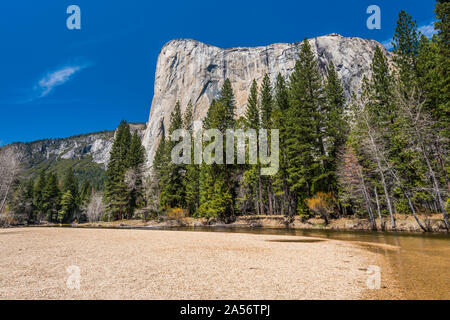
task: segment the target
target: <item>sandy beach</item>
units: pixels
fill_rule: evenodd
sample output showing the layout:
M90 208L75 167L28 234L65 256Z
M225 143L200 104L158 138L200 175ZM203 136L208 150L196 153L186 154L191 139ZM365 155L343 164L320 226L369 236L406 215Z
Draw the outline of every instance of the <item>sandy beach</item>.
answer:
M350 299L373 298L400 298L396 292L395 284L390 277L389 268L382 256L351 243L343 241L317 239L308 237L209 232L58 228L35 228L22 228L0 229L1 258L0 263L0 299ZM382 271L382 289L374 290L367 289L366 281L369 276L366 271L370 265L379 265ZM66 270L69 266L78 266L80 271L80 289L69 289L66 284L69 274Z

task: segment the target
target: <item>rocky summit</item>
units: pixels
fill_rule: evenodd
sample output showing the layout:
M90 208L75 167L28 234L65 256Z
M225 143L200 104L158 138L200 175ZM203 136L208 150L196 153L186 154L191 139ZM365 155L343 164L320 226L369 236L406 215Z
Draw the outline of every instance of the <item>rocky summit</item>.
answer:
M246 107L247 98L251 84L254 79L260 84L266 72L273 83L279 73L287 79L293 70L301 48L301 42L293 43L279 43L258 47L242 47L223 49L190 39L179 39L168 42L162 49L158 58L155 77L154 94L149 119L143 141L148 153L148 165L151 166L163 129L168 126L170 114L179 100L183 113L190 100L194 107L194 120L201 120L205 117L211 101L218 97L221 86L226 78L230 79L234 91L236 102L236 117L243 115ZM368 75L374 51L377 46L383 48L381 44L373 40L350 37L343 37L337 34L332 34L308 40L311 45L318 60L320 71L325 75L330 62L333 61L344 86L346 97L350 97L352 93L359 94L361 87L361 81L364 75ZM386 51L387 56L391 54Z

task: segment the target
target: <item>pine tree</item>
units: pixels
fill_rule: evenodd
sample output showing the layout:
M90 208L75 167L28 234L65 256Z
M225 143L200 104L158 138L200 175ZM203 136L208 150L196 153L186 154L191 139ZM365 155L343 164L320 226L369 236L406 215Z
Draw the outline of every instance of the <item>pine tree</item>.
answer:
M287 170L288 164L286 150L286 141L289 134L287 129L289 104L289 93L287 84L281 74L278 74L275 86L274 99L274 106L271 117L272 127L275 129L279 129L280 133L280 139L279 143L280 149L279 170L272 180L272 185L276 196L280 198L278 202L279 204L279 212L282 214L288 214L291 218L293 214L291 203L291 192L289 188Z
M294 201L296 205L297 211L301 214L306 214L308 210L304 200L315 192L320 191L324 188L322 173L321 158L324 154L323 136L322 127L323 123L321 111L321 107L324 103L324 98L322 84L322 79L318 69L317 62L307 39L305 39L302 46L298 61L296 63L295 68L290 78L289 99L289 109L287 112L287 122L286 127L289 134L286 139L286 154L288 163L287 174L291 190L295 197Z
M247 191L254 197L255 209L257 213L264 214L263 189L261 175L261 168L259 162L255 165L247 165L244 174L244 181ZM245 113L245 127L258 131L261 127L261 112L258 97L258 86L255 80L253 80L252 85L250 89L250 93L248 97L247 106ZM258 153L259 145L257 148L257 155Z
M272 129L272 122L273 102L272 89L271 85L270 80L266 72L261 87L261 95L260 99L261 107L260 105L261 115L261 125L262 129ZM259 179L261 180L260 185L263 189L267 191L266 195L268 203L268 212L271 216L273 213L272 190L271 177L262 177L259 174ZM270 149L270 143L268 143L268 148L267 153ZM270 130L268 136L268 141L270 141Z
M225 108L224 118L222 123L224 128L234 128L235 105L235 101L234 94L232 88L231 81L227 78L225 80L220 93L220 100L219 100L223 105ZM217 128L220 130L223 128Z
M419 53L417 59L418 78L417 80L419 89L420 87L426 99L424 107L426 111L432 115L434 119L440 121L445 118L445 115L439 107L442 103L444 98L441 94L441 80L442 78L439 72L439 42L437 37L434 37L430 42L426 36L422 35L419 44ZM437 129L439 130L443 128L441 125Z
M50 221L56 220L57 216L60 199L60 192L58 186L58 180L56 174L49 173L46 178L46 182L44 187L42 191L42 206L43 212L45 212L47 216L47 220Z
M399 68L400 75L400 79L405 91L414 83L417 78L417 57L419 46L419 38L417 30L417 24L408 13L402 10L399 15L395 32L393 39L393 52L395 53L394 60Z
M394 97L393 88L394 80L389 70L389 66L386 58L382 50L378 46L376 48L371 66L372 74L370 81L367 94L370 95L368 109L375 122L377 122L380 128L388 128L393 124L396 116L396 110L397 108L394 103Z
M62 194L64 194L68 192L66 191L70 191L73 199L72 205L69 209L68 213L70 216L66 218L71 219L72 215L76 213L80 207L81 201L79 191L79 184L77 179L74 173L72 168L68 168L63 178L62 182L62 186L61 190Z
M260 110L258 100L258 87L257 83L254 79L253 81L250 89L250 93L248 98L247 105L245 113L246 125L249 129L250 128L257 130L260 128Z
M72 209L76 204L75 205L75 200L69 188L62 196L61 201L61 205L60 203L61 208L58 212L58 216L57 218L60 223L69 218L72 211Z
M270 80L267 73L266 73L263 79L263 81L261 87L261 108L260 106L261 114L261 122L262 128L270 129L271 125L270 120L272 113L273 105L272 90Z
M235 165L227 165L225 159L226 153L223 151L223 164L202 164L200 172L200 206L198 212L199 216L211 218L217 217L225 221L232 221L235 217L235 193L236 183L233 178L233 174L235 170ZM204 130L213 128L220 130L223 134L226 129L234 129L235 124L234 117L235 104L234 100L234 96L229 79L226 79L222 88L220 98L217 102L213 100L208 111L207 116L204 122Z
M326 149L326 155L324 158L325 175L327 178L330 192L336 192L337 188L337 184L335 172L336 170L336 160L338 152L344 144L346 140L347 128L347 124L344 118L344 112L346 104L346 100L341 82L334 66L334 64L331 60L328 70L328 74L325 89L326 102L324 111L325 117L325 123Z
M142 145L141 140L136 131L135 131L131 140L131 144L127 156L127 170L125 176L125 181L128 186L128 200L127 219L133 217L135 209L143 206L144 191L143 188L143 166L145 162L145 149Z
M70 190L74 199L75 203L77 203L79 196L79 190L78 181L76 177L72 168L68 168L63 178L62 183L62 192L64 193Z
M194 117L194 113L193 106L191 101L190 100L185 111L183 115L183 128L187 130L192 130L193 121Z
M123 219L127 213L129 200L128 193L128 187L125 182L125 174L128 164L128 153L131 143L131 135L129 125L124 121L122 121L117 129L113 145L110 154L110 160L107 167L106 176L104 198L107 211L111 218L116 219Z
M184 170L183 165L174 163L171 158L171 152L176 143L175 141L171 141L170 137L175 130L182 128L183 123L180 104L177 102L173 111L170 117L170 124L168 133L169 137L164 144L164 157L165 165L163 165L160 180L161 193L160 196L160 206L163 208L168 207L173 208L184 207L185 193L183 186L183 180Z
M43 198L42 193L46 184L46 178L44 170L42 170L39 175L34 185L33 192L33 202L35 209L36 207L38 221L39 220L40 220L42 214L44 214Z
M87 180L84 180L84 181L81 188L80 195L81 205L86 205L89 201L91 197L92 191L93 187L92 189L91 183Z
M142 144L141 141L140 137L138 136L137 131L135 131L132 137L130 145L130 148L127 155L127 167L130 168L136 168L142 165L145 161L145 149Z
M448 139L450 135L450 62L448 57L450 56L450 3L445 0L438 0L436 4L435 10L437 21L434 26L438 31L438 62L437 71L439 75L439 80L440 96L441 98L436 107L437 111L436 110L437 117L435 118L438 122L440 129L440 135Z
M191 163L184 166L186 171L184 181L185 197L186 207L188 211L191 216L195 215L196 211L198 210L200 198L199 193L199 179L200 169L199 165L194 163L194 152L191 152ZM193 106L190 101L183 116L183 125L184 129L188 130L191 137L194 138L194 134L198 134L194 132L193 123ZM191 146L193 151L194 145L193 138Z

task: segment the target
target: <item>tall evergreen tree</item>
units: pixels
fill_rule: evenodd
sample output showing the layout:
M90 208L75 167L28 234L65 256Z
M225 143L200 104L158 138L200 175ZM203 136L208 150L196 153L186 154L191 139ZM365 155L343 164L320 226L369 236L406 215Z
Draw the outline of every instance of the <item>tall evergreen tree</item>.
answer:
M250 128L257 130L260 128L260 110L258 100L258 87L257 83L254 79L253 81L250 89L250 93L248 98L247 105L245 113L246 125L249 129Z
M44 187L42 191L42 210L46 213L48 221L54 221L57 217L60 199L60 191L58 187L58 180L56 174L52 173L49 173L46 178L46 182Z
M106 176L104 198L107 211L111 218L116 219L123 219L127 214L129 199L128 192L128 188L125 182L125 174L128 164L128 159L127 155L131 144L131 135L129 125L123 120L116 131L114 142L110 154L110 160L107 167Z
M235 193L236 183L234 176L235 165L226 165L226 152L223 152L223 165L219 164L202 164L200 175L200 206L198 211L200 216L209 217L218 217L223 220L230 221L235 218ZM230 80L226 79L222 88L219 101L212 102L208 111L207 116L204 122L204 129L217 129L223 133L228 129L234 129L235 123L234 118L235 102Z
M260 107L261 113L261 125L262 129L272 129L272 125L273 99L271 83L267 73L266 73L263 79L261 87ZM268 212L271 216L273 214L273 210L272 191L271 177L263 177L259 176L259 179L262 180L260 183L267 192L266 193L268 205ZM268 131L268 141L267 152L271 151L270 150L270 131Z
M244 172L244 178L245 186L255 199L256 211L260 214L264 214L263 189L261 175L261 169L259 161L256 165L247 165L247 169ZM261 127L261 114L260 105L258 99L258 87L257 82L253 80L248 98L245 114L245 121L246 127L258 131ZM259 154L259 145L256 150ZM269 116L266 114L268 122ZM267 97L265 102L267 103Z
M169 137L164 144L164 160L167 162L163 166L160 181L161 190L160 199L160 205L162 208L167 207L175 208L184 206L185 196L183 185L183 181L184 169L183 165L174 163L171 158L171 153L173 148L176 144L176 142L171 140L170 137L174 131L183 127L183 121L179 102L177 102L173 111L170 117L170 123L168 133Z
M44 210L43 197L42 193L45 187L46 183L46 176L44 170L42 170L39 175L34 185L33 192L33 203L38 215L37 219L41 218L41 215L44 214Z
M337 187L337 182L335 173L336 169L336 160L338 152L345 143L347 131L347 124L344 118L344 113L346 104L346 100L343 87L332 61L331 60L328 70L327 80L325 86L325 91L326 101L324 110L325 118L326 154L324 158L325 175L329 186L329 190L336 193Z
M72 209L75 205L75 200L69 188L67 191L63 193L61 200L61 205L60 203L61 208L58 212L57 218L60 223L61 223L69 217L72 211Z
M91 197L92 192L92 188L93 189L91 184L88 180L84 180L80 192L80 202L82 205L86 205L89 201Z
M75 217L74 214L78 215L81 204L81 198L79 190L79 183L76 177L72 168L68 168L65 173L63 177L61 191L63 195L69 191L70 191L72 199L71 206L66 214L65 219L71 219Z
M273 104L272 89L271 85L270 80L267 73L266 73L263 79L263 81L261 87L261 96L260 100L261 106L260 105L261 115L261 122L262 128L269 129L271 126L270 120L271 118L273 108Z
M199 182L200 166L194 163L194 152L191 152L191 163L184 166L186 171L184 182L186 208L187 208L190 215L194 215L199 207L200 196L199 195ZM192 138L192 142L191 147L193 151L194 148L194 135L200 133L194 132L193 121L194 117L193 106L190 101L183 116L183 125L184 129L188 130Z
M393 52L395 53L394 60L399 68L401 82L405 90L413 84L417 78L417 56L419 48L419 35L417 31L417 24L408 13L402 10L399 14L396 28L393 40Z
M135 209L142 207L144 198L143 181L144 172L143 171L143 166L145 162L145 149L142 145L141 140L136 131L135 131L131 140L130 148L127 155L127 169L125 177L125 181L128 186L128 204L127 217L129 218L133 217Z
M220 101L223 105L225 109L224 118L222 124L224 128L234 128L235 104L235 100L231 82L228 78L226 78L222 87L220 94Z
M301 51L299 55L299 59L296 63L295 68L290 78L289 99L289 105L287 127L289 134L286 140L286 153L288 160L288 166L287 170L290 187L295 196L295 200L297 211L301 214L306 214L307 210L305 202L305 198L310 196L315 192L319 191L324 187L321 174L323 170L319 159L324 155L323 134L322 129L323 121L321 111L321 107L324 103L324 98L322 84L322 79L318 69L317 62L307 39L305 39L302 45Z
M442 136L448 139L450 135L450 62L448 57L450 56L450 2L445 0L438 0L436 4L435 10L437 21L434 26L438 31L438 64L437 71L439 75L440 100L436 108L438 117L435 118L438 122Z
M273 182L272 183L275 194L281 198L279 202L279 212L282 214L288 214L292 219L293 213L291 202L291 192L289 188L287 171L288 163L287 159L288 159L286 151L286 140L290 133L287 129L289 104L289 95L288 86L281 74L278 74L275 86L274 99L274 108L272 114L272 128L280 130L280 139L279 143L280 149L279 169L277 173L273 178Z

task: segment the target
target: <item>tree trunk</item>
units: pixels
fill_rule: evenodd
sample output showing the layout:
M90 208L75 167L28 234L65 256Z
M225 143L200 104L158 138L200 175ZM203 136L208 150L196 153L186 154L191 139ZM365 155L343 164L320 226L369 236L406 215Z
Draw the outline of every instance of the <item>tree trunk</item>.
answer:
M378 216L380 221L380 226L381 230L384 230L383 220L382 218L379 202L377 191L377 189L375 185L374 191L376 199L377 209Z
M269 205L269 215L273 215L273 208L272 197L270 189L270 187L268 184L267 189L267 193Z
M425 146L423 140L423 139L420 134L421 133L418 133L421 144L421 147L423 155L425 160L432 180L434 192L437 198L437 200L440 210L443 215L445 225L447 230L449 230L450 229L450 225L449 224L445 206L443 201L439 187L435 174L428 157L426 153Z
M259 168L258 178L259 192L259 197L260 211L260 215L264 215L264 211L263 196L262 188L261 173L261 169Z
M376 231L377 229L376 224L372 210L370 202L370 197L367 191L365 184L364 177L363 177L361 168L359 166L359 174L362 184L363 188L363 192L365 200L366 200L366 204L369 216L369 220L372 228L372 230Z
M392 229L396 230L396 224L393 213L393 210L389 195L385 178L382 166L381 165L380 157L376 143L371 133L369 132L371 131L369 125L367 124L369 129L368 132L372 145L375 151L375 155L378 168L381 177L381 181L383 186L384 191L386 200L386 205L387 205L390 216L391 223Z

